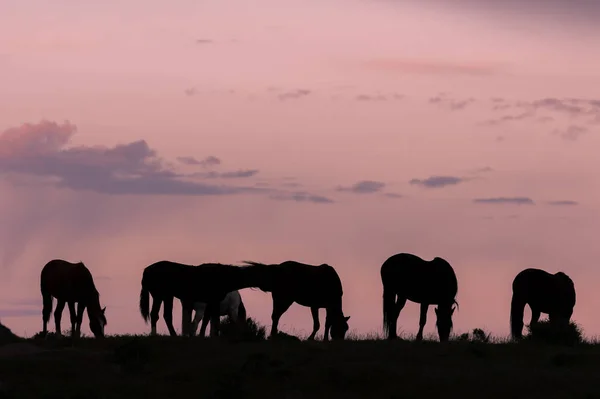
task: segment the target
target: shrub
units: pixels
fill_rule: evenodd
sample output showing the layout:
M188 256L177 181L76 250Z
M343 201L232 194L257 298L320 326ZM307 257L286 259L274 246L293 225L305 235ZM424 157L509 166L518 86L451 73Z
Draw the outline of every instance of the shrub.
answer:
M220 324L220 334L223 338L236 341L248 342L263 341L266 339L266 328L258 324L256 321L249 317L247 318L245 323L237 323L233 321L227 316Z
M472 333L472 341L484 343L490 343L490 336L492 336L488 333L486 334L484 330L479 328L475 328Z
M569 325L553 323L547 320L543 320L528 326L527 326L529 333L525 338L526 341L548 344L555 345L563 345L572 346L583 342L583 337L581 328L574 322L570 320Z

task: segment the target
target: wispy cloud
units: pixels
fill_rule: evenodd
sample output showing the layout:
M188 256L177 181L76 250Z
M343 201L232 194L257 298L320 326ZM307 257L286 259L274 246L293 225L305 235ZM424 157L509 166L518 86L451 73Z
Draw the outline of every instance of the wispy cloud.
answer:
M371 60L365 63L365 66L370 69L393 73L433 74L456 75L485 76L497 74L503 72L503 68L499 65L489 64L476 62L456 63L449 61L399 58L383 58Z
M337 188L337 191L341 191L350 192L358 194L370 194L374 193L379 192L385 187L385 183L377 181L367 180L363 180L365 181L360 181L356 183L349 187L345 187L341 186Z
M548 205L557 206L574 206L580 204L576 201L570 200L558 200L556 201L548 201L547 203Z
M492 197L490 198L481 198L473 199L473 203L488 204L505 204L526 205L534 205L535 203L531 198L525 197Z
M199 160L193 157L189 156L180 156L176 158L180 163L188 165L197 165L205 167L220 165L222 160L214 156L209 156L203 159Z
M442 188L448 186L456 185L464 182L470 179L467 178L452 176L432 176L425 179L417 179L417 178L409 180L409 184L421 186L427 188Z
M293 192L281 192L269 195L271 199L282 201L308 202L321 204L325 204L334 203L334 200L324 196L312 194L307 192L301 191L297 191Z
M277 98L282 101L299 99L308 95L311 94L311 90L303 89L298 89L296 90L283 92L277 95Z

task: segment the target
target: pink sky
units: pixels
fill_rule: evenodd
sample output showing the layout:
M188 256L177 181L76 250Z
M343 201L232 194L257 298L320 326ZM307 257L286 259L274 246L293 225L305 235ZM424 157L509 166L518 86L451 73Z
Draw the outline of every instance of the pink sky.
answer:
M331 263L344 283L344 309L355 332L381 331L381 263L394 253L409 252L430 260L437 255L450 261L458 275L460 311L455 314L455 333L483 327L496 335L507 336L512 278L527 266L568 273L575 282L578 298L574 316L589 337L600 333L595 292L600 275L593 261L600 253L594 239L599 221L600 185L597 178L600 123L600 55L592 50L600 34L583 16L600 11L556 3L542 12L533 7L495 8L469 2L333 0L121 1L7 1L0 3L0 183L0 264L5 275L0 284L0 319L17 334L32 335L41 329L39 274L43 264L54 258L85 262L92 271L108 313L107 333L148 333L137 308L142 269L162 258L185 263L295 260L313 264ZM271 296L245 289L242 293L249 315L270 326ZM283 332L310 333L310 310L294 305L279 323ZM408 303L398 321L403 331L417 333L419 305ZM430 310L426 334L435 332L435 314ZM433 176L454 177L455 184L440 184ZM175 304L176 327L180 326L180 303ZM62 324L67 330L69 317L65 310ZM221 163L200 161L216 156ZM167 332L161 315L160 331Z

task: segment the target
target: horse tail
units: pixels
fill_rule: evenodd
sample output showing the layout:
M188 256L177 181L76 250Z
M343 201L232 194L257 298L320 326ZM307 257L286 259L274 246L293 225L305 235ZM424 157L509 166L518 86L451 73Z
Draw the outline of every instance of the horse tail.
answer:
M511 330L511 334L513 339L520 339L522 336L523 322L525 303L519 295L513 292L511 303L510 320Z
M396 293L389 289L388 287L387 291L384 285L383 296L383 329L385 334L389 336L391 332L392 334L391 328L393 323L392 322L395 313L396 301Z
M142 316L145 322L147 323L150 315L150 308L149 291L144 285L144 281L142 278L142 286L140 294L139 308Z

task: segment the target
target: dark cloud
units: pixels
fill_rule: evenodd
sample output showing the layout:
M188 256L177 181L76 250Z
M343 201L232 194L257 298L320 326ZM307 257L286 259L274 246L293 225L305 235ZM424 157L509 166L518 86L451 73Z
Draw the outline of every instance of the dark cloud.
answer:
M534 205L535 203L531 198L525 197L492 197L490 198L483 198L473 199L473 203L490 204L506 204L527 205Z
M363 180L365 181L360 181L356 183L349 187L338 187L336 191L343 191L355 193L360 194L369 194L379 192L385 187L385 183L376 181L368 180Z
M164 166L164 162L144 140L140 140L112 147L94 146L67 147L77 127L67 122L61 125L48 121L43 121L37 124L26 124L5 130L0 136L0 174L28 176L44 179L47 183L59 188L115 195L190 195L194 196L213 195L228 195L249 192L260 192L259 188L208 184L195 180L196 176L181 174ZM240 172L228 172L235 174Z
M296 89L298 90L289 91L278 94L278 99L282 101L298 99L309 95L311 92L310 90L302 89Z
M333 203L333 200L324 196L311 194L306 192L300 191L294 192L282 192L273 194L268 197L274 200L284 201L307 202L323 204Z
M181 156L176 158L180 163L188 165L197 165L205 167L220 165L222 163L220 159L214 156L209 156L203 159L199 160L193 157L189 156Z
M579 204L578 202L570 200L558 200L556 201L548 201L547 203L548 205L557 206L574 206Z
M455 185L466 181L469 179L465 178L452 176L432 176L425 179L413 179L408 182L412 185L417 185L428 188L440 188L448 186Z

